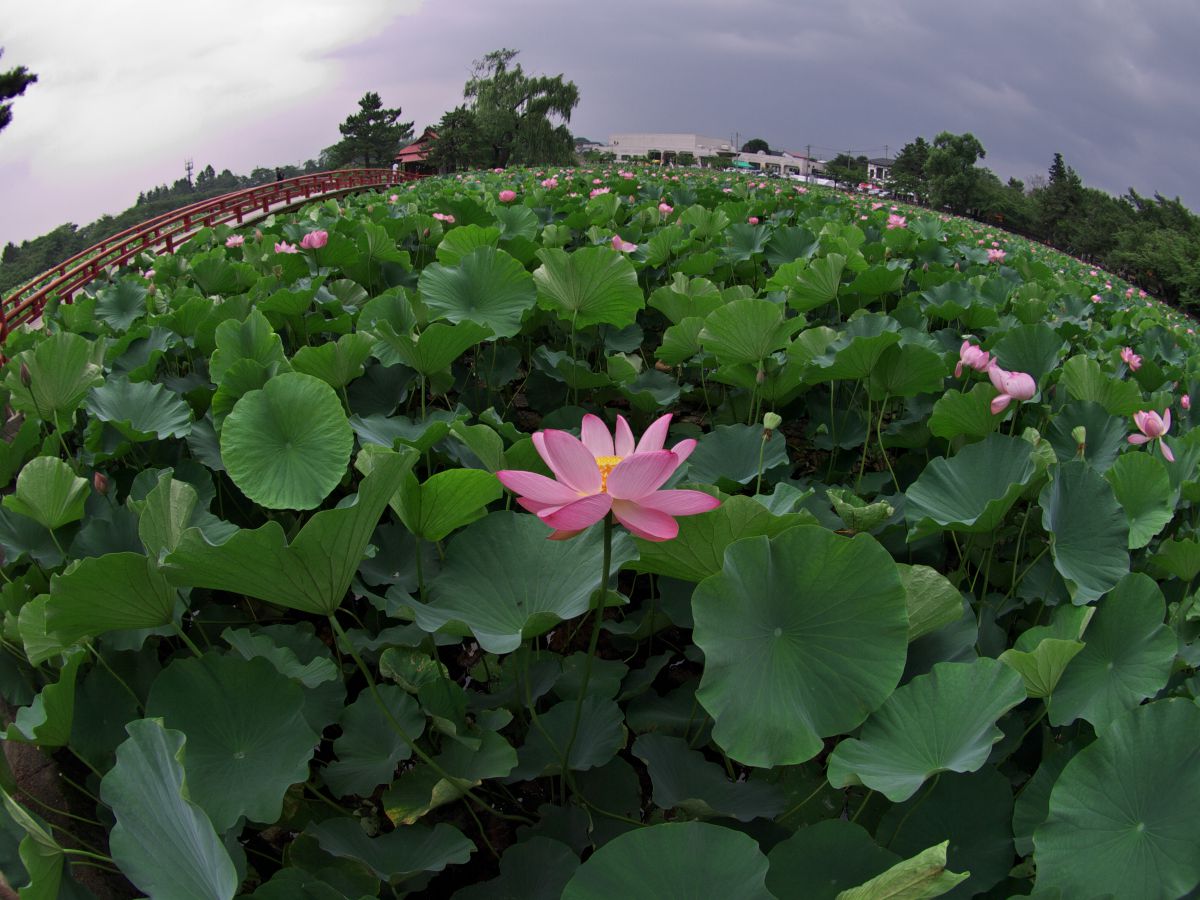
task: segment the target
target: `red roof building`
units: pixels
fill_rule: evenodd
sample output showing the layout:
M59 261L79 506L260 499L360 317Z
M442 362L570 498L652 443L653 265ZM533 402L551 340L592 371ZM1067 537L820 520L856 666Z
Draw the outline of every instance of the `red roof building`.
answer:
M427 160L429 151L438 137L437 133L431 128L426 128L420 137L412 143L401 149L395 157L396 161L404 171L424 171L430 168Z

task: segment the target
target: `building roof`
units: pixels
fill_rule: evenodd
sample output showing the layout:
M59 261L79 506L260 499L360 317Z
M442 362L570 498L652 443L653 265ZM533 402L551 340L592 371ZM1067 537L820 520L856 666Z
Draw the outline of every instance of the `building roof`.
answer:
M879 158L868 159L868 164L879 167L886 167L890 168L894 163L895 159Z
M395 157L395 161L403 163L418 162L426 160L432 142L437 140L438 134L431 128L427 128L418 139L400 150Z

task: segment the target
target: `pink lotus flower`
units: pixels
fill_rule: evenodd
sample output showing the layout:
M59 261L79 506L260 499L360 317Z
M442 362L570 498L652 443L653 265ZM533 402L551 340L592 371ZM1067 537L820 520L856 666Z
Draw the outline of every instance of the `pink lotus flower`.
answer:
M1093 294L1090 299L1094 304L1098 304L1102 302L1102 297L1098 294Z
M673 213L674 209L673 207L664 202L659 204L658 209L661 214L665 216Z
M1125 346L1120 352L1120 357L1127 365L1131 371L1136 371L1142 366L1142 358L1133 351L1131 347Z
M516 192L510 189L500 190L498 197L499 201L503 203L508 203L514 201L516 198Z
M955 377L961 377L964 367L970 368L980 372L988 372L993 362L989 353L976 346L972 345L968 340L964 340L960 348L960 357L955 369Z
M325 246L328 241L328 235L327 231L321 230L316 230L306 234L300 242L300 247L307 250L314 250Z
M1001 249L997 249L989 248L987 251L987 257L988 263L1000 263L1004 261L1006 257L1006 252Z
M394 203L398 202L399 196L396 194L391 194L388 199L390 203Z
M285 241L281 241L276 243L274 248L276 253L294 254L299 252L299 248L294 244L290 244Z
M988 371L989 377L993 385L1000 393L991 403L991 411L993 415L1003 412L1013 399L1022 402L1032 399L1037 390L1036 384L1033 378L1028 374L1019 372L1009 372L1003 369L993 361Z
M243 246L246 238L242 235L235 234L229 236L224 244L228 248L235 248Z
M750 216L747 220L749 224L754 225L758 225L760 221L757 216Z
M450 224L455 224L455 217L451 214L444 214L436 212L431 215L435 219Z
M890 230L905 228L906 226L906 217L896 214L890 214L887 219L886 228Z
M550 189L556 188L558 185L558 180L554 177L550 177L541 181L540 183L543 188Z
M619 235L614 234L611 243L614 250L627 253L634 252L637 248L637 244L624 241Z
M518 503L554 529L549 539L562 540L573 536L604 518L609 512L634 535L652 541L666 541L678 536L678 525L674 517L702 513L718 507L720 501L705 493L689 490L658 490L693 450L697 442L687 438L668 450L663 449L672 415L664 415L651 424L635 447L631 429L624 418L618 415L615 438L599 417L589 414L582 419L581 440L564 431L550 429L535 433L532 439L539 454L554 474L554 479L522 470L501 470L495 474L506 488L518 494Z
M1171 414L1168 408L1162 416L1153 411L1139 411L1133 415L1134 421L1141 434L1129 435L1127 439L1129 443L1137 445L1145 444L1153 440L1157 439L1164 458L1169 462L1174 462L1173 453L1165 443L1163 437L1171 428Z

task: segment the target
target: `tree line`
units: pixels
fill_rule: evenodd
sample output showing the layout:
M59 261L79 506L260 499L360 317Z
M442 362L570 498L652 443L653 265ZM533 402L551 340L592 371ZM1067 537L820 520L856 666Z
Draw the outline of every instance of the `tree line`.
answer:
M987 156L984 147L974 135L941 132L931 142L919 137L904 146L894 159L889 187L896 193L936 209L946 210L997 226L1051 246L1125 277L1155 296L1188 307L1200 307L1200 217L1189 211L1179 198L1169 199L1159 194L1147 198L1132 189L1120 197L1086 185L1060 153L1055 153L1046 176L1036 176L1029 186L1014 177L1005 182L977 162ZM859 180L865 180L866 168L864 159Z

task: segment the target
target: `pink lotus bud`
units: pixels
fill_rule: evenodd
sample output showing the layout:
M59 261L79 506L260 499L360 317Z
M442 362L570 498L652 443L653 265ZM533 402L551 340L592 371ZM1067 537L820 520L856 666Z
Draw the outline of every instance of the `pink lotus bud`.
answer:
M1191 403L1190 399L1190 395L1185 394L1181 396L1180 404L1184 410L1190 410Z
M499 192L498 199L503 203L508 203L514 201L517 195L515 191L508 189L506 189Z
M306 234L299 245L304 249L312 250L324 247L328 241L328 233L323 230L316 230Z
M106 495L109 488L109 481L108 477L99 471L93 473L93 487L96 492L101 495Z
M27 389L31 386L31 373L26 363L22 362L19 369L19 378L22 385Z
M761 222L757 216L750 216L747 220L749 224L753 225L757 225Z

